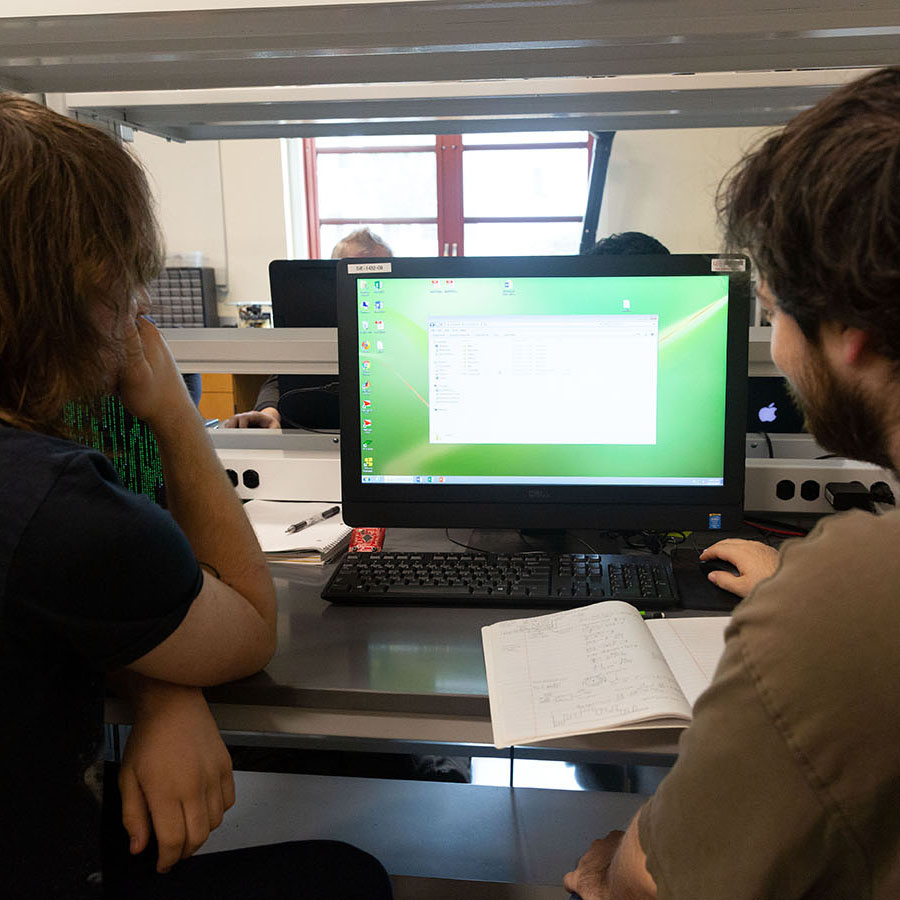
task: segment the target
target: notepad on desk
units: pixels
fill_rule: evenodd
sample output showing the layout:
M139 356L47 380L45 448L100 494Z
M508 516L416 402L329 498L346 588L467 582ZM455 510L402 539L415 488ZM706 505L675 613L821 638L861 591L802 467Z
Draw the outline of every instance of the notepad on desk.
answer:
M272 501L252 499L244 504L243 508L255 532L263 552L271 561L308 564L323 564L342 550L348 544L352 528L344 523L339 513L323 520L316 521L292 533L288 530L297 524L312 520L329 510L334 504L319 502L311 503L287 501Z
M669 618L645 622L637 608L619 601L608 601L553 614L501 622L481 628L494 740L496 748L597 732L642 728L687 727L695 700L709 684L724 648L724 632L730 617Z

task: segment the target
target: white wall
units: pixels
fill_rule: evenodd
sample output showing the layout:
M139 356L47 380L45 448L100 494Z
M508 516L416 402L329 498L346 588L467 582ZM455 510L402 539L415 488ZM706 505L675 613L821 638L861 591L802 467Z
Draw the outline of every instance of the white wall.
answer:
M203 141L180 144L137 132L132 148L146 169L157 201L159 219L169 254L199 251L205 255L204 264L215 266L220 291L220 316L236 317L236 304L269 303L268 264L273 259L285 257L286 247L281 152L279 140Z
M714 252L720 250L722 241L717 225L714 200L718 184L723 176L769 129L747 128L623 131L616 134L610 158L605 194L597 231L598 238L620 231L641 231L656 237L673 252Z

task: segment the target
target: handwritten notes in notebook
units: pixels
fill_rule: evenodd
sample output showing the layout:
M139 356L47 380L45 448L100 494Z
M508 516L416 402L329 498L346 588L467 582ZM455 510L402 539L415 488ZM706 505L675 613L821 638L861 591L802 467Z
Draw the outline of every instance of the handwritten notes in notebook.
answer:
M692 703L707 684L724 645L723 635L728 617L644 622L636 608L615 600L558 613L497 623L482 629L482 634L495 745L501 747L579 734L633 727L684 727L690 720ZM705 626L690 625L684 634L678 629L681 622L708 622Z

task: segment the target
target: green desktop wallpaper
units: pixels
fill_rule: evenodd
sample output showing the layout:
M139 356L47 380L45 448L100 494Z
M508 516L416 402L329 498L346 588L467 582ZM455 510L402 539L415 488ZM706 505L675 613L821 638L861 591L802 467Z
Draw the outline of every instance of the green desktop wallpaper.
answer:
M618 476L715 478L723 475L728 275L703 276L514 278L514 294L504 290L503 278L470 278L455 281L452 291L436 290L430 278L388 278L358 282L360 418L363 472L372 475L495 475L528 477L555 476L574 477ZM431 316L568 315L643 315L659 316L656 444L430 444L429 438L428 320ZM599 396L604 389L627 390L627 385L597 385L591 391ZM623 312L623 298L630 300L630 311ZM583 415L593 413L588 403Z

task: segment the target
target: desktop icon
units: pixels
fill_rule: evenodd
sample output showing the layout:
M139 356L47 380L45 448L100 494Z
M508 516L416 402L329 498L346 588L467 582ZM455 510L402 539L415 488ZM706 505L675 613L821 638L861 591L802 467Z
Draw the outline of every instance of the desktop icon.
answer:
M363 340L361 343L361 349L364 351L368 351L370 348L370 342L367 340Z
M384 301L380 299L375 299L373 305L374 311L382 311L384 308Z
M368 282L365 280L358 280L357 284L359 291L364 292L368 290Z
M438 279L432 279L431 282L431 289L434 290L438 290L440 287L440 280Z
M514 285L512 280L504 280L503 285L503 289L506 291L510 291L514 290Z
M374 280L373 283L373 289L376 291L383 291L383 282L380 280Z
M623 309L626 310L630 310L631 308L631 304L629 299L624 299L623 302Z
M371 432L372 426L372 421L367 419L363 419L362 424L363 431L367 433Z
M364 380L361 385L361 390L364 394L370 392L371 386L371 382L368 380Z
M368 311L370 308L370 301L366 299L362 299L360 302L360 308L364 311Z
M384 350L384 345L382 341L376 341L376 351L379 352L383 352Z
M366 320L362 320L360 323L360 329L363 331L368 331L369 329L369 322Z
M369 369L371 365L371 361L367 359L362 361L361 365L364 370L368 370Z
M452 279L447 279L445 282L445 288L448 290L455 290L455 281Z
M374 323L375 329L378 331L384 331L384 320L375 320Z
M371 408L372 404L372 401L367 399L363 399L362 404L362 408L365 409Z
M363 450L371 450L373 447L373 442L370 440L364 440L361 445Z
M373 465L374 461L374 457L368 456L370 457L364 457L363 463L365 467L370 469Z

